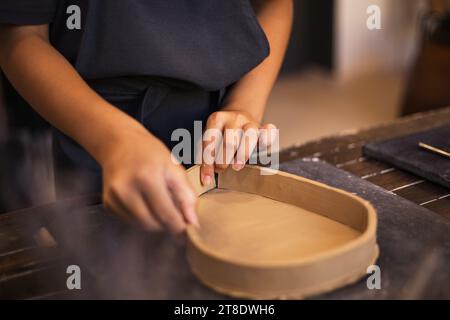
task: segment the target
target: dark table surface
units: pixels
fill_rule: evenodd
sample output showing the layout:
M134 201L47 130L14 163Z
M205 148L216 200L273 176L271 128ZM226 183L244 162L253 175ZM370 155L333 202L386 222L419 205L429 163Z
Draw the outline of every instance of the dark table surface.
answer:
M345 171L349 172L415 203L450 219L450 193L449 189L439 186L434 183L426 181L419 177L397 169L387 164L364 157L362 153L362 146L370 142L379 141L425 130L450 123L450 106L433 112L420 113L407 117L401 118L393 122L363 130L330 137L287 149L282 152L280 159L282 163L287 161L305 157L314 157L327 162Z
M190 298L213 299L222 297L199 284L191 274L185 261L183 248L175 246L164 234L148 235L128 228L104 212L99 204L99 196L93 195L0 215L0 298L26 298L31 299L54 298ZM449 190L379 162L362 157L361 148L365 143L415 132L450 122L450 107L429 113L419 114L365 130L352 132L293 147L281 152L282 169L321 180L351 190L360 184L365 186L356 190L368 190L365 195L379 210L382 223L380 245L385 254L380 257L381 264L388 269L384 279L389 290L377 294L362 290L363 283L359 283L323 296L321 298L359 298L422 297L421 293L427 285L418 285L424 282L431 283L430 274L442 274L441 278L434 277L441 289L432 291L430 297L448 297L448 265L450 206ZM71 264L80 265L82 272L82 290L68 291L66 285L66 267ZM329 172L344 177L346 172L351 174L353 182L346 185L339 185L339 179L330 180L318 174L316 164L308 166L308 161L315 163L319 161ZM56 247L43 247L38 240L42 230L48 230L59 243ZM408 209L414 219L410 221L390 218L399 207ZM415 295L408 297L401 287L411 287ZM395 246L390 246L389 241L399 241ZM418 273L422 267L431 271ZM400 240L395 238L397 234L403 235ZM409 264L399 258L410 259ZM414 258L426 264L421 266Z

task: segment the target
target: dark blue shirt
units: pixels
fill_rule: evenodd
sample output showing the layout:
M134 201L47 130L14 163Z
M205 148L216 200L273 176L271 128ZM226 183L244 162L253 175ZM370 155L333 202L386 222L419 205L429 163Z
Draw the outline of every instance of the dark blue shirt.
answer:
M23 24L50 24L50 38L52 43L76 68L85 80L133 76L147 76L174 79L192 84L210 91L221 89L236 81L262 61L269 53L269 44L248 0L72 0L0 0L0 23ZM75 11L67 9L74 4L80 9L80 29L68 27L68 19L73 22Z

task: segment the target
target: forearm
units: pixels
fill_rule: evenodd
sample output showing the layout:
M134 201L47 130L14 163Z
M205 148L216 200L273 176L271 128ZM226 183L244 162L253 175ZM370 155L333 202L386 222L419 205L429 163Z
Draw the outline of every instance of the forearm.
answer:
M271 49L270 55L259 65L247 74L235 84L225 100L224 110L245 111L257 121L261 122L263 116L266 103L280 69L287 46L293 19L293 4L292 0L260 0L253 1L259 21L267 36Z
M68 61L54 49L48 41L47 34L47 27L43 26L35 27L12 27L0 26L0 66L13 85L30 104L33 108L53 125L82 145L90 154L100 162L107 152L123 137L123 133L144 130L139 123L107 102L93 91L78 74ZM26 28L33 28L31 32ZM10 28L22 28L16 30Z

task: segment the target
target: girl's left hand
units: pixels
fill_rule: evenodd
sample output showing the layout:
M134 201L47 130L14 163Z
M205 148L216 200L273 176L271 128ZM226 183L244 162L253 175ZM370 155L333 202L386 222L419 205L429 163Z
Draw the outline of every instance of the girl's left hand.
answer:
M203 140L201 174L201 180L204 186L211 183L214 172L219 172L225 170L230 164L235 171L241 170L259 143L260 146L267 148L272 144L275 135L272 130L277 130L273 124L261 124L244 111L228 110L211 113L207 121ZM210 135L212 132L221 133L221 139L217 139L217 134Z

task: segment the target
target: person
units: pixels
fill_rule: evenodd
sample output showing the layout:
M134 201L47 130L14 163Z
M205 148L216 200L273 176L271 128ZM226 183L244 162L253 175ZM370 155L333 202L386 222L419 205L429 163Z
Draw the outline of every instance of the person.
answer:
M0 66L5 76L22 97L43 117L54 126L54 159L57 197L101 190L105 207L129 222L148 230L166 229L176 235L182 233L188 224L198 225L196 210L197 199L182 167L171 160L171 133L178 128L193 130L194 120L202 121L209 130L274 128L269 124L261 124L265 105L280 68L287 45L292 22L293 0L151 0L116 1L58 0L1 0L0 5ZM244 165L233 158L226 162L203 163L201 169L202 184L209 184L215 171L225 170L230 164L237 171ZM88 177L89 182L76 191L68 187L77 179L67 177L63 172L75 172L77 177ZM247 159L252 150L246 152Z

